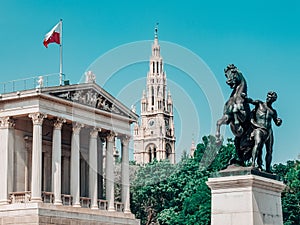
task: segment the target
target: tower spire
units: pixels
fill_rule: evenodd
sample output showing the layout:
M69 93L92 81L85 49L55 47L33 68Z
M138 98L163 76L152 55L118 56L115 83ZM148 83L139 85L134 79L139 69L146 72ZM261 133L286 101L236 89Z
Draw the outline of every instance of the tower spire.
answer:
M134 158L138 164L145 164L151 162L155 158L158 160L169 159L171 163L175 163L175 134L173 116L173 105L171 95L167 93L167 81L165 72L163 59L160 54L160 46L158 42L158 24L157 22L154 31L154 40L152 46L152 54L150 57L149 66L149 70L147 74L146 90L143 93L141 100L141 114L140 125L135 126L134 137Z
M155 38L156 39L158 39L158 27L159 23L157 22L155 26L155 32L154 30Z

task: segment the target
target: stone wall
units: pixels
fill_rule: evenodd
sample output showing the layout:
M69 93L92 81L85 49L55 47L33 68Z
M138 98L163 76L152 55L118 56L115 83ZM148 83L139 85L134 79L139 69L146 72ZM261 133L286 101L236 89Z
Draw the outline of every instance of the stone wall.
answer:
M46 225L50 224L65 225L118 225L118 224L122 225L126 224L131 225L138 225L140 224L139 220L135 219L134 215L130 213L116 212L111 212L99 210L94 210L86 208L76 208L68 206L56 206L51 204L39 203L24 203L18 204L4 205L0 206L0 224L3 225L13 224L18 225L18 224L29 225Z

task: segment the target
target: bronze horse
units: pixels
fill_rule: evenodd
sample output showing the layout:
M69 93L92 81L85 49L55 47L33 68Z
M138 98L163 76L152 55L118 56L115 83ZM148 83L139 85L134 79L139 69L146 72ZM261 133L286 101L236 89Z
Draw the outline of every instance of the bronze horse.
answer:
M253 141L250 137L252 130L250 119L251 119L251 113L249 103L245 101L245 96L247 96L247 84L245 78L235 65L231 64L224 69L225 75L227 79L226 82L233 90L228 100L225 104L222 118L217 121L216 135L217 141L221 142L220 141L220 129L221 125L225 124L230 125L231 130L235 137L234 142L238 159L233 158L230 162L230 164L238 164L244 166L245 162L250 159L252 155Z

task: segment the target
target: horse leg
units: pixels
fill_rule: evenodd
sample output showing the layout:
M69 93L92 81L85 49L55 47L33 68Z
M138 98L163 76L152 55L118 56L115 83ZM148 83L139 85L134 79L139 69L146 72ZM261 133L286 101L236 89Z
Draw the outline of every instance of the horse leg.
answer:
M244 131L242 126L241 125L239 121L239 117L235 112L234 117L234 122L232 126L234 131L234 135L236 136L240 136L242 135Z
M228 122L228 118L230 118L226 115L223 115L223 117L217 121L216 133L215 135L218 141L219 139L220 141L220 129L223 124L227 124Z
M240 147L241 147L241 138L239 137L235 137L234 142L234 146L235 144L236 151L238 158L238 160L234 159L233 162L234 160L234 164L237 164L241 166L245 166L244 152L242 151Z

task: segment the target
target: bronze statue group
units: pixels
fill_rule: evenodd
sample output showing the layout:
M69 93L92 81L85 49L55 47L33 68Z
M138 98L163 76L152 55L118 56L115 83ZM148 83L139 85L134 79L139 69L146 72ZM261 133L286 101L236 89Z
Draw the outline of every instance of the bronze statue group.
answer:
M278 127L282 124L282 120L278 118L276 110L272 106L273 102L275 102L277 98L276 92L270 90L267 94L266 101L264 102L260 100L253 100L247 96L247 84L245 78L235 65L231 64L224 70L227 79L226 82L233 90L229 98L225 104L222 118L217 121L216 137L218 142L221 142L220 137L220 127L224 124L230 125L231 130L235 137L234 142L238 158L233 158L230 162L230 164L236 164L244 166L247 161L252 160L252 167L263 171L262 165L263 165L262 155L263 146L265 145L266 152L265 161L265 171L271 174L271 166L274 138L272 128L272 119ZM250 104L255 106L251 111Z

